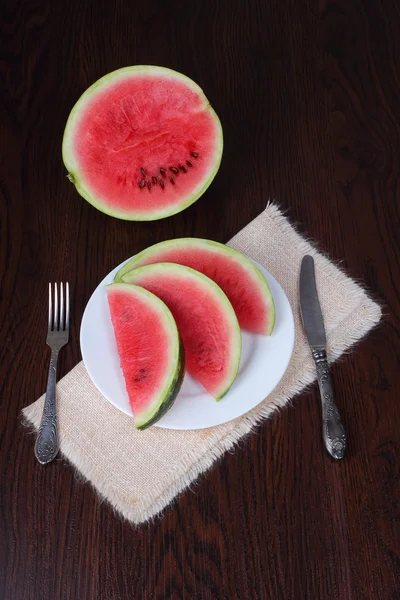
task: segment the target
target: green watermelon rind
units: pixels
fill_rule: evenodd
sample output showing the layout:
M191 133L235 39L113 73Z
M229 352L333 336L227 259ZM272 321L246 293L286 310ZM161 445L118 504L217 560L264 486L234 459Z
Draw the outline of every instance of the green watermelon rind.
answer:
M184 349L181 338L179 336L179 365L176 372L176 376L173 382L169 393L166 395L161 404L158 411L152 417L143 412L142 419L136 419L135 425L137 429L144 430L158 422L170 409L174 403L182 385L185 374L185 356Z
M238 373L240 364L242 344L242 339L240 327L234 310L228 298L221 288L212 280L203 274L189 267L184 266L171 263L154 263L154 264L143 266L128 272L123 277L123 282L129 285L129 279L131 274L137 276L144 272L155 271L160 268L166 271L172 271L172 274L176 273L177 268L188 275L195 278L197 282L208 287L214 294L227 318L232 332L232 363L231 368L220 388L214 396L217 401L221 400L226 394L234 382Z
M274 301L269 285L264 276L252 261L240 252L226 245L210 240L199 238L177 238L177 239L162 241L145 249L136 255L121 267L115 276L114 281L116 282L121 281L124 274L136 268L139 268L141 260L155 251L161 248L176 247L190 247L190 244L197 247L202 246L231 257L242 264L245 269L253 276L267 304L269 318L265 330L265 335L271 335L275 325L276 317L276 313Z
M64 132L62 146L62 156L64 164L68 172L67 176L74 185L81 196L101 212L113 217L129 221L148 221L157 220L171 216L184 210L198 200L208 188L218 172L222 158L223 146L223 134L221 122L210 104L203 91L193 80L181 73L165 67L146 65L136 65L121 68L102 77L89 87L80 97L71 111ZM215 157L208 175L200 182L198 187L187 197L183 198L181 202L173 207L165 207L159 210L155 209L151 212L126 212L106 206L103 201L95 197L86 186L73 150L73 136L75 126L88 101L92 99L93 93L107 85L111 84L129 74L151 73L168 74L184 82L192 88L194 92L204 99L205 107L212 115L216 126Z
M172 351L172 358L171 362L175 364L175 368L171 370L160 394L158 394L157 399L152 401L148 410L134 415L135 423L135 428L142 430L148 428L159 420L172 406L180 390L183 381L185 370L185 358L183 345L174 319L171 312L164 302L150 292L139 286L123 283L114 283L106 286L109 290L117 287L127 293L131 292L138 293L148 301L153 307L161 318L166 324L166 329L169 333L169 344L173 344Z

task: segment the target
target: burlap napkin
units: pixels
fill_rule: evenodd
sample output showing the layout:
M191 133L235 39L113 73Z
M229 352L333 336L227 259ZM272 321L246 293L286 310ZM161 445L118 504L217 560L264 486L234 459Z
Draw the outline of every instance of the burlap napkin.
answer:
M333 360L364 335L380 320L380 307L369 299L363 290L296 233L275 205L269 204L263 212L230 241L230 245L263 264L281 283L289 299L294 313L296 342L291 362L280 384L271 395L249 413L227 424L204 430L192 431L179 431L154 428L141 432L134 430L132 419L119 411L103 398L89 378L81 361L57 386L61 452L113 507L128 519L136 523L144 522L163 509L202 472L211 467L214 461L231 448L259 422L287 403L292 397L315 379L315 370L299 319L298 280L301 258L308 252L315 257L317 282L327 330L329 358ZM26 420L36 429L39 425L44 401L42 397L23 411Z

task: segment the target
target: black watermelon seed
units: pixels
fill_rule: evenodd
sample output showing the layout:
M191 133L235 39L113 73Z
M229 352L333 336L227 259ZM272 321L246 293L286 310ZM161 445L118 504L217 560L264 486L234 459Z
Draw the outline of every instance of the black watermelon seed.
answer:
M166 169L162 168L160 168L160 173L161 175L165 175L166 171Z
M197 159L199 155L198 154L197 152L192 152L191 155L192 156L196 159Z
M152 185L150 181L148 181L147 184L148 189L150 190L152 186Z
M186 173L187 171L187 170L184 166L180 166L179 168L181 172Z
M141 180L139 184L140 189L143 189L144 188L146 184L145 180Z
M175 167L170 167L171 172L175 173L173 174L178 174L179 170Z
M152 180L154 184L157 184L158 180L157 177L153 176L152 175Z
M144 178L146 176L146 172L144 168L143 167L139 170L141 170L141 173Z
M191 168L192 167L193 167L192 163L190 161L186 161L187 166Z
M159 182L162 189L164 189L164 182L165 181L161 180Z
M171 177L170 176L170 181L174 186L175 182L174 179Z

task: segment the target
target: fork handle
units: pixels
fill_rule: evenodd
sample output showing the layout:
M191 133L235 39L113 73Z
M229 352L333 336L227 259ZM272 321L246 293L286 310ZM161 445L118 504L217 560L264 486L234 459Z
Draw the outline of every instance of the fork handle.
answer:
M316 365L318 382L319 386L322 406L323 434L324 443L327 450L332 457L338 460L343 459L347 448L347 435L337 407L335 402L326 351L324 350L313 350L313 355Z
M47 385L43 414L35 446L35 455L38 461L44 465L52 461L57 455L59 448L58 430L56 408L56 382L58 355L59 349L52 349L51 354Z

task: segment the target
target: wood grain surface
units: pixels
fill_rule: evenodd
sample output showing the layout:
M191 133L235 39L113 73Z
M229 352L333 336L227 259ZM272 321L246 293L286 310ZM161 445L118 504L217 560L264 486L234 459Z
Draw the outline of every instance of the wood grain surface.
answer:
M0 598L10 600L162 600L331 600L394 600L400 598L400 282L400 35L400 6L397 0L215 0L211 2L100 0L3 0L1 7L0 95L1 129L0 280ZM34 439L20 424L20 410L44 392L49 356L45 343L48 281L69 279L72 292L72 340L60 356L60 377L80 361L79 330L83 310L96 284L119 262L152 243L176 236L191 235L226 241L261 211L269 198L277 200L295 222L354 277L364 282L384 307L384 323L332 369L340 409L348 427L350 451L343 463L334 463L324 451L321 438L319 398L316 389L295 399L289 408L274 416L174 503L161 519L138 528L121 521L61 459L43 469L33 457ZM150 223L123 222L103 215L82 199L67 180L61 157L61 142L67 115L80 94L102 74L129 64L160 64L186 73L202 86L222 120L225 137L224 161L213 184L196 204L172 218Z

